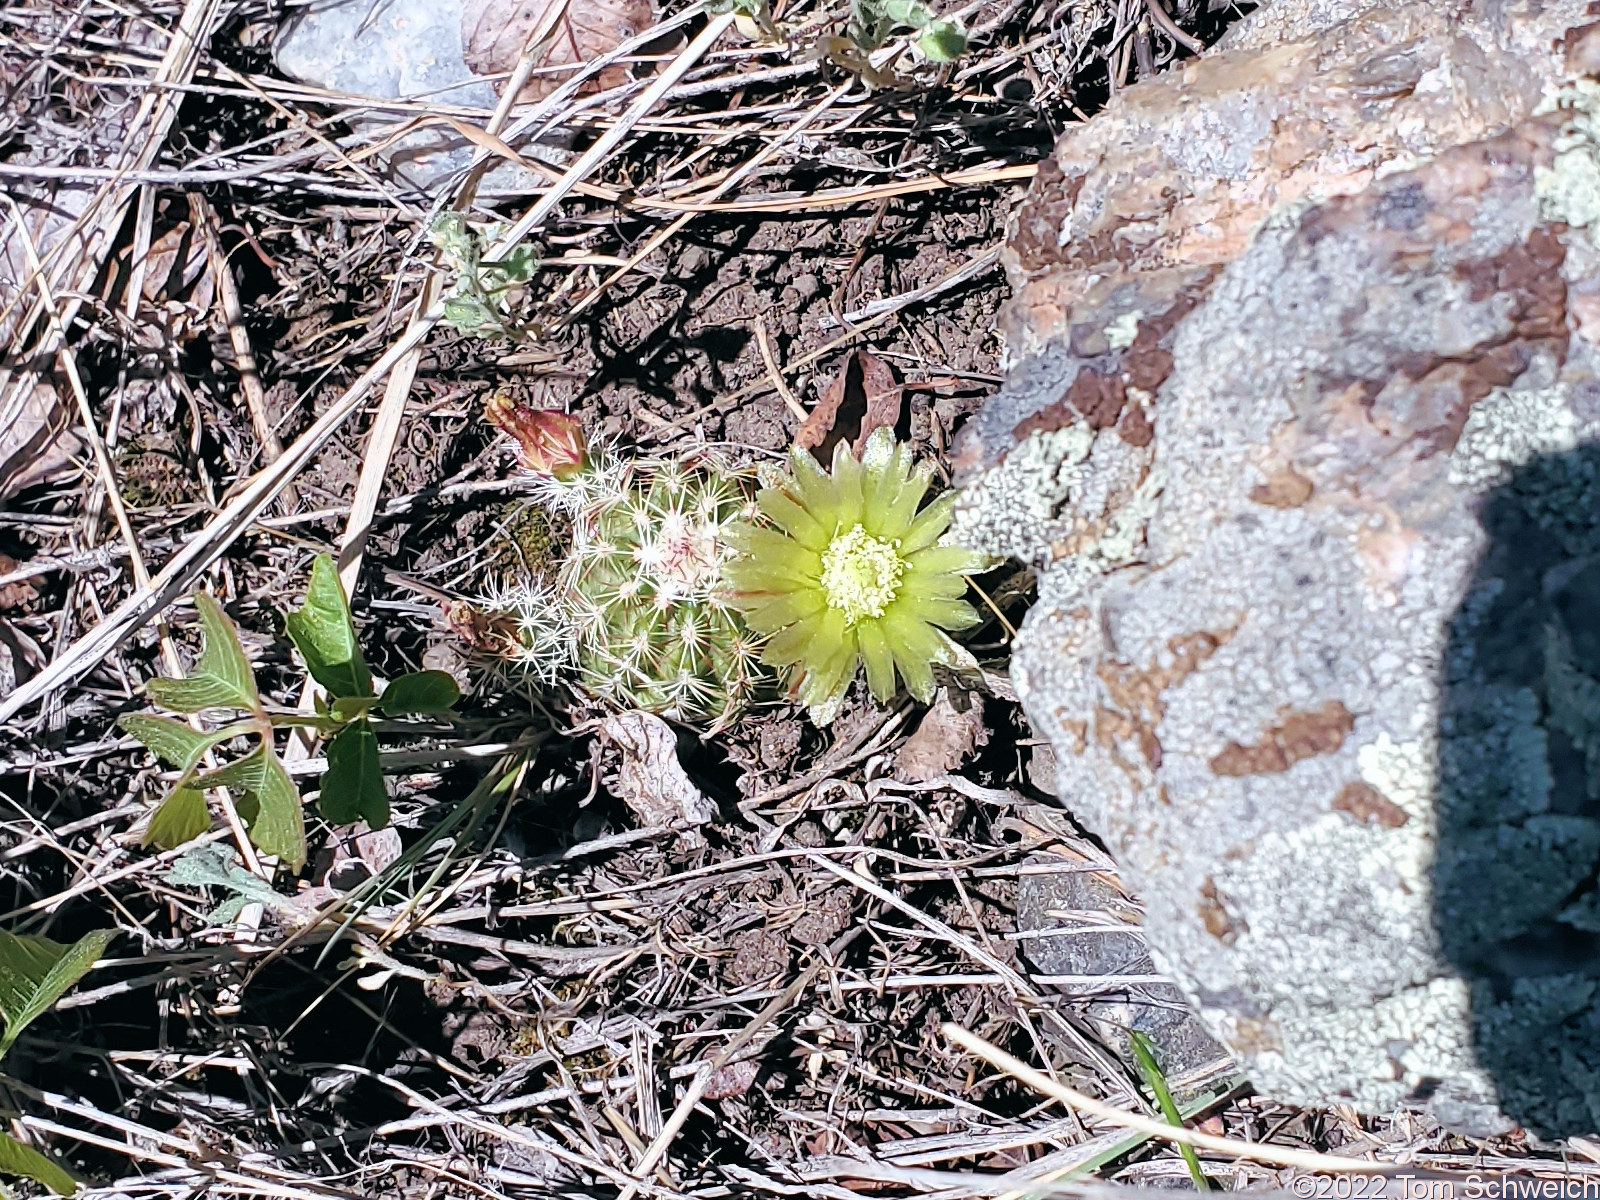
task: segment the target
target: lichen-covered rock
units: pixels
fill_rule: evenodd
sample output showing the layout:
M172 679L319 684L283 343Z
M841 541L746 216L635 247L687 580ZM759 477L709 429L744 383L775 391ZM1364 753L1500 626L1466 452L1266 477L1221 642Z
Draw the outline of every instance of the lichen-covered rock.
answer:
M962 436L960 535L1040 566L1040 599L1016 647L1013 675L1034 722L1054 743L1060 797L1106 844L1145 903L1151 952L1262 1091L1289 1101L1426 1109L1450 1126L1485 1134L1519 1124L1547 1136L1600 1130L1600 291L1600 85L1600 7L1581 0L1278 1L1209 57L1136 89L1061 142L1019 215L1010 248L1012 378Z

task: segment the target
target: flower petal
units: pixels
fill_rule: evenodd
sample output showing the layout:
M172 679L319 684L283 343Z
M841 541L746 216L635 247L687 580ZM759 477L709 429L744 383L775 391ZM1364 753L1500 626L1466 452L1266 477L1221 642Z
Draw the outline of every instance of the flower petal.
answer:
M895 689L895 669L893 653L877 621L862 621L856 628L861 658L865 667L869 688L874 698L880 702L886 702L893 697Z
M916 601L914 611L916 618L922 622L948 630L959 630L971 628L981 622L980 614L970 605L960 600L940 598L929 598Z
M858 660L858 648L855 628L847 628L829 656L812 669L808 666L800 696L801 702L809 707L826 705L840 698L854 679Z
M900 618L898 614L892 614L879 623L910 693L923 704L930 702L934 693L934 680L931 667L934 662L947 662L950 657L945 640L936 630L921 621Z
M823 596L815 590L807 589L787 592L753 605L744 610L746 623L757 632L771 632L792 624L797 621L820 616L826 602Z
M775 633L764 647L761 660L767 666L779 668L802 662L818 641L821 618L799 621Z
M792 496L784 491L776 489L764 489L757 495L757 503L762 513L805 548L819 553L826 548L832 531L825 530L815 517Z
M805 509L831 538L837 530L840 522L838 488L809 451L795 449L791 455L796 501Z
M982 557L964 547L935 545L915 552L906 556L908 575L930 576L939 574L956 575L981 568L983 561Z
M902 540L901 553L908 557L932 546L950 525L956 492L949 491L930 502L911 522Z
M911 528L917 512L917 507L930 484L927 470L919 468L894 481L894 486L883 494L871 515L872 533L887 540L902 541Z
M863 473L860 465L851 451L848 442L841 440L835 448L832 470L832 480L838 499L838 530L847 531L862 520Z
M968 587L966 579L961 575L952 573L920 572L907 567L895 600L920 601L924 599L959 599L965 595Z

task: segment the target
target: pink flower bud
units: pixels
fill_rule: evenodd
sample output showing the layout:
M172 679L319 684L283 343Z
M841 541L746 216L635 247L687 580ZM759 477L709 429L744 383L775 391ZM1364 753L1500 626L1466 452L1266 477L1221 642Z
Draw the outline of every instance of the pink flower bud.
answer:
M517 444L519 460L527 470L567 480L587 467L587 448L581 425L577 419L561 411L531 408L504 395L496 394L485 403L485 415L490 422L511 437Z

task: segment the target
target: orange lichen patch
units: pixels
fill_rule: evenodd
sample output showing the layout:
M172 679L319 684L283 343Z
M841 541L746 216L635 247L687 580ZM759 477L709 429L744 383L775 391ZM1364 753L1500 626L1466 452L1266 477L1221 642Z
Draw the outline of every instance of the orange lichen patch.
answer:
M1165 753L1154 729L1165 714L1164 692L1184 680L1232 636L1232 629L1218 633L1202 631L1172 637L1166 645L1170 659L1166 664L1141 669L1125 663L1103 663L1096 669L1112 703L1096 709L1094 728L1095 742L1107 751L1131 779L1142 774L1137 762L1124 756L1120 748L1124 745L1135 748L1150 772L1160 768Z
M1230 742L1210 762L1211 769L1218 775L1233 777L1282 773L1299 761L1337 751L1353 728L1355 718L1340 701L1329 701L1317 710L1306 712L1280 710L1278 719L1253 746Z
M1409 814L1373 787L1363 782L1353 781L1343 787L1331 804L1332 810L1352 816L1358 823L1392 829L1403 827L1410 819Z
M1283 467L1252 488L1249 498L1254 502L1278 509L1289 509L1301 507L1311 498L1314 488L1310 480L1288 467Z

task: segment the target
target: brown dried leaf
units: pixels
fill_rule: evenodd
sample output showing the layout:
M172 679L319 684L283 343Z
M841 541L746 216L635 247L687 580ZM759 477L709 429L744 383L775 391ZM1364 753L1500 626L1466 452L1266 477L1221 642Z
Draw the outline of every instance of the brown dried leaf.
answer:
M881 427L895 428L901 415L903 388L896 382L889 366L865 350L856 350L844 359L823 397L812 410L796 435L794 443L797 448L811 451L825 465L831 464L835 446L842 440L849 440L858 457L872 432Z
M39 593L28 580L22 580L0 586L0 612L21 607L37 599ZM8 555L0 552L0 575L6 575L18 570L20 564Z
M534 54L537 68L585 63L607 52L654 24L658 16L651 0L465 0L462 9L462 32L465 64L476 74L485 75L514 71L530 38L543 28L549 31ZM518 101L528 103L542 99L567 80L567 72L534 75L522 89ZM631 78L625 66L606 67L583 88L591 92L626 84Z
M201 276L208 266L207 250L202 240L195 236L189 223L183 220L151 242L145 261L145 272L141 289L142 299L155 303L163 298L178 299L184 296ZM204 297L196 297L197 306L209 307L211 292L208 279Z
M758 1076L760 1069L759 1062L752 1059L725 1065L711 1074L703 1093L703 1099L716 1100L741 1096L748 1092Z
M601 739L615 746L621 752L621 763L611 788L646 827L695 827L713 820L717 814L715 806L690 779L678 761L676 734L664 720L648 713L628 712L605 718L596 727Z
M17 400L14 396L8 405L0 409L0 499L40 484L56 482L74 470L74 456L83 450L82 444L73 428L73 413L53 385L40 381Z
M903 782L924 783L944 777L971 757L976 748L987 743L989 732L985 723L981 699L969 693L958 693L953 700L949 689L941 689L933 705L896 755L894 775Z

